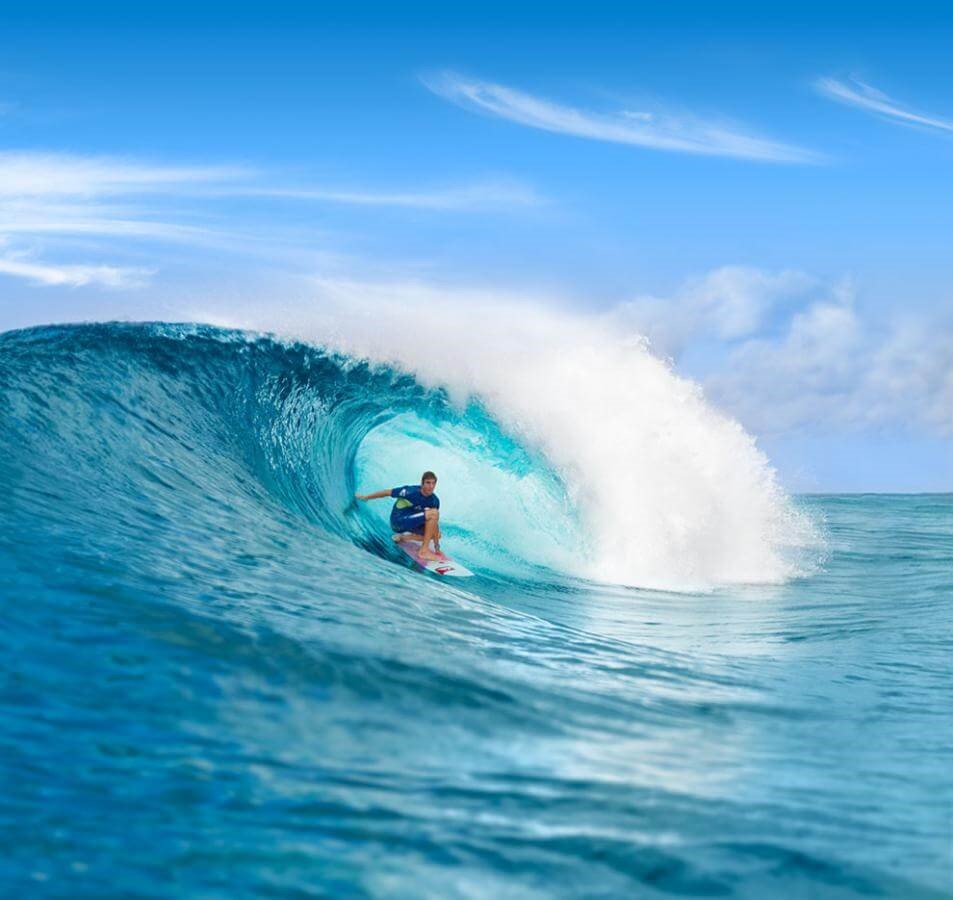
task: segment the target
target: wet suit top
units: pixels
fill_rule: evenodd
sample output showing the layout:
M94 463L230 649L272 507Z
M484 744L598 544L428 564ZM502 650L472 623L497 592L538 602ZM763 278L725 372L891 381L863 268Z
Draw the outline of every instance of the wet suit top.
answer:
M389 495L397 499L391 512L390 521L392 529L397 532L417 532L423 530L425 519L425 509L430 508L440 509L440 501L436 494L424 496L419 485L408 485L393 488Z

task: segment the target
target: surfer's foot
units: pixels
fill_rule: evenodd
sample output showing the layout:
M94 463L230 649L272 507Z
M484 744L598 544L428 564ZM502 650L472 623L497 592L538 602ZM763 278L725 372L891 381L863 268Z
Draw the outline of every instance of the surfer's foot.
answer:
M405 535L402 533L396 533L392 535L392 539L394 543L399 543L405 539Z
M442 558L436 553L427 549L421 549L418 554L419 558L427 560L439 561Z

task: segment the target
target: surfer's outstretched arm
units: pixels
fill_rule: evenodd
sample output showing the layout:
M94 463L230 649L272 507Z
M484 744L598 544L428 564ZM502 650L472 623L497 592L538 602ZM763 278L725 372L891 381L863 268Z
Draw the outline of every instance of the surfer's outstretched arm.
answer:
M363 501L385 498L391 496L391 491L387 489L368 494L355 494L356 499Z

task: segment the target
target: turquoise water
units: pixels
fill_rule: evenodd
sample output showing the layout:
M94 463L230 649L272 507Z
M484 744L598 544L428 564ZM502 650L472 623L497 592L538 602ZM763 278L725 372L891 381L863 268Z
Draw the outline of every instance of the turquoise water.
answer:
M0 588L4 674L0 687L0 887L7 896L768 897L950 897L953 790L953 495L797 497L824 533L825 556L812 575L775 585L717 587L696 595L596 584L558 572L567 495L555 475L476 406L461 410L401 374L299 346L200 327L106 325L37 329L0 335ZM452 520L454 483L441 481L447 548L481 574L467 581L441 581L412 570L388 544L385 507L353 507L350 494L385 466L379 454L427 439L428 431L475 478L503 478L546 512L526 527L549 547L545 562L499 553L480 540L482 522Z

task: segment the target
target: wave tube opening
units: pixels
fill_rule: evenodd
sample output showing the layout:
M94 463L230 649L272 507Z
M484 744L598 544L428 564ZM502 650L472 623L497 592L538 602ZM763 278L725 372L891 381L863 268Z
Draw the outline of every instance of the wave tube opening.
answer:
M585 541L568 494L553 469L501 430L478 404L471 404L459 418L437 422L412 412L400 413L370 431L357 449L354 468L359 491L368 492L418 482L422 471L434 470L438 476L437 494L441 501L441 526L447 551L481 571L515 574L529 566L569 572ZM369 501L366 513L382 531L390 532L387 521L392 504L388 500Z

